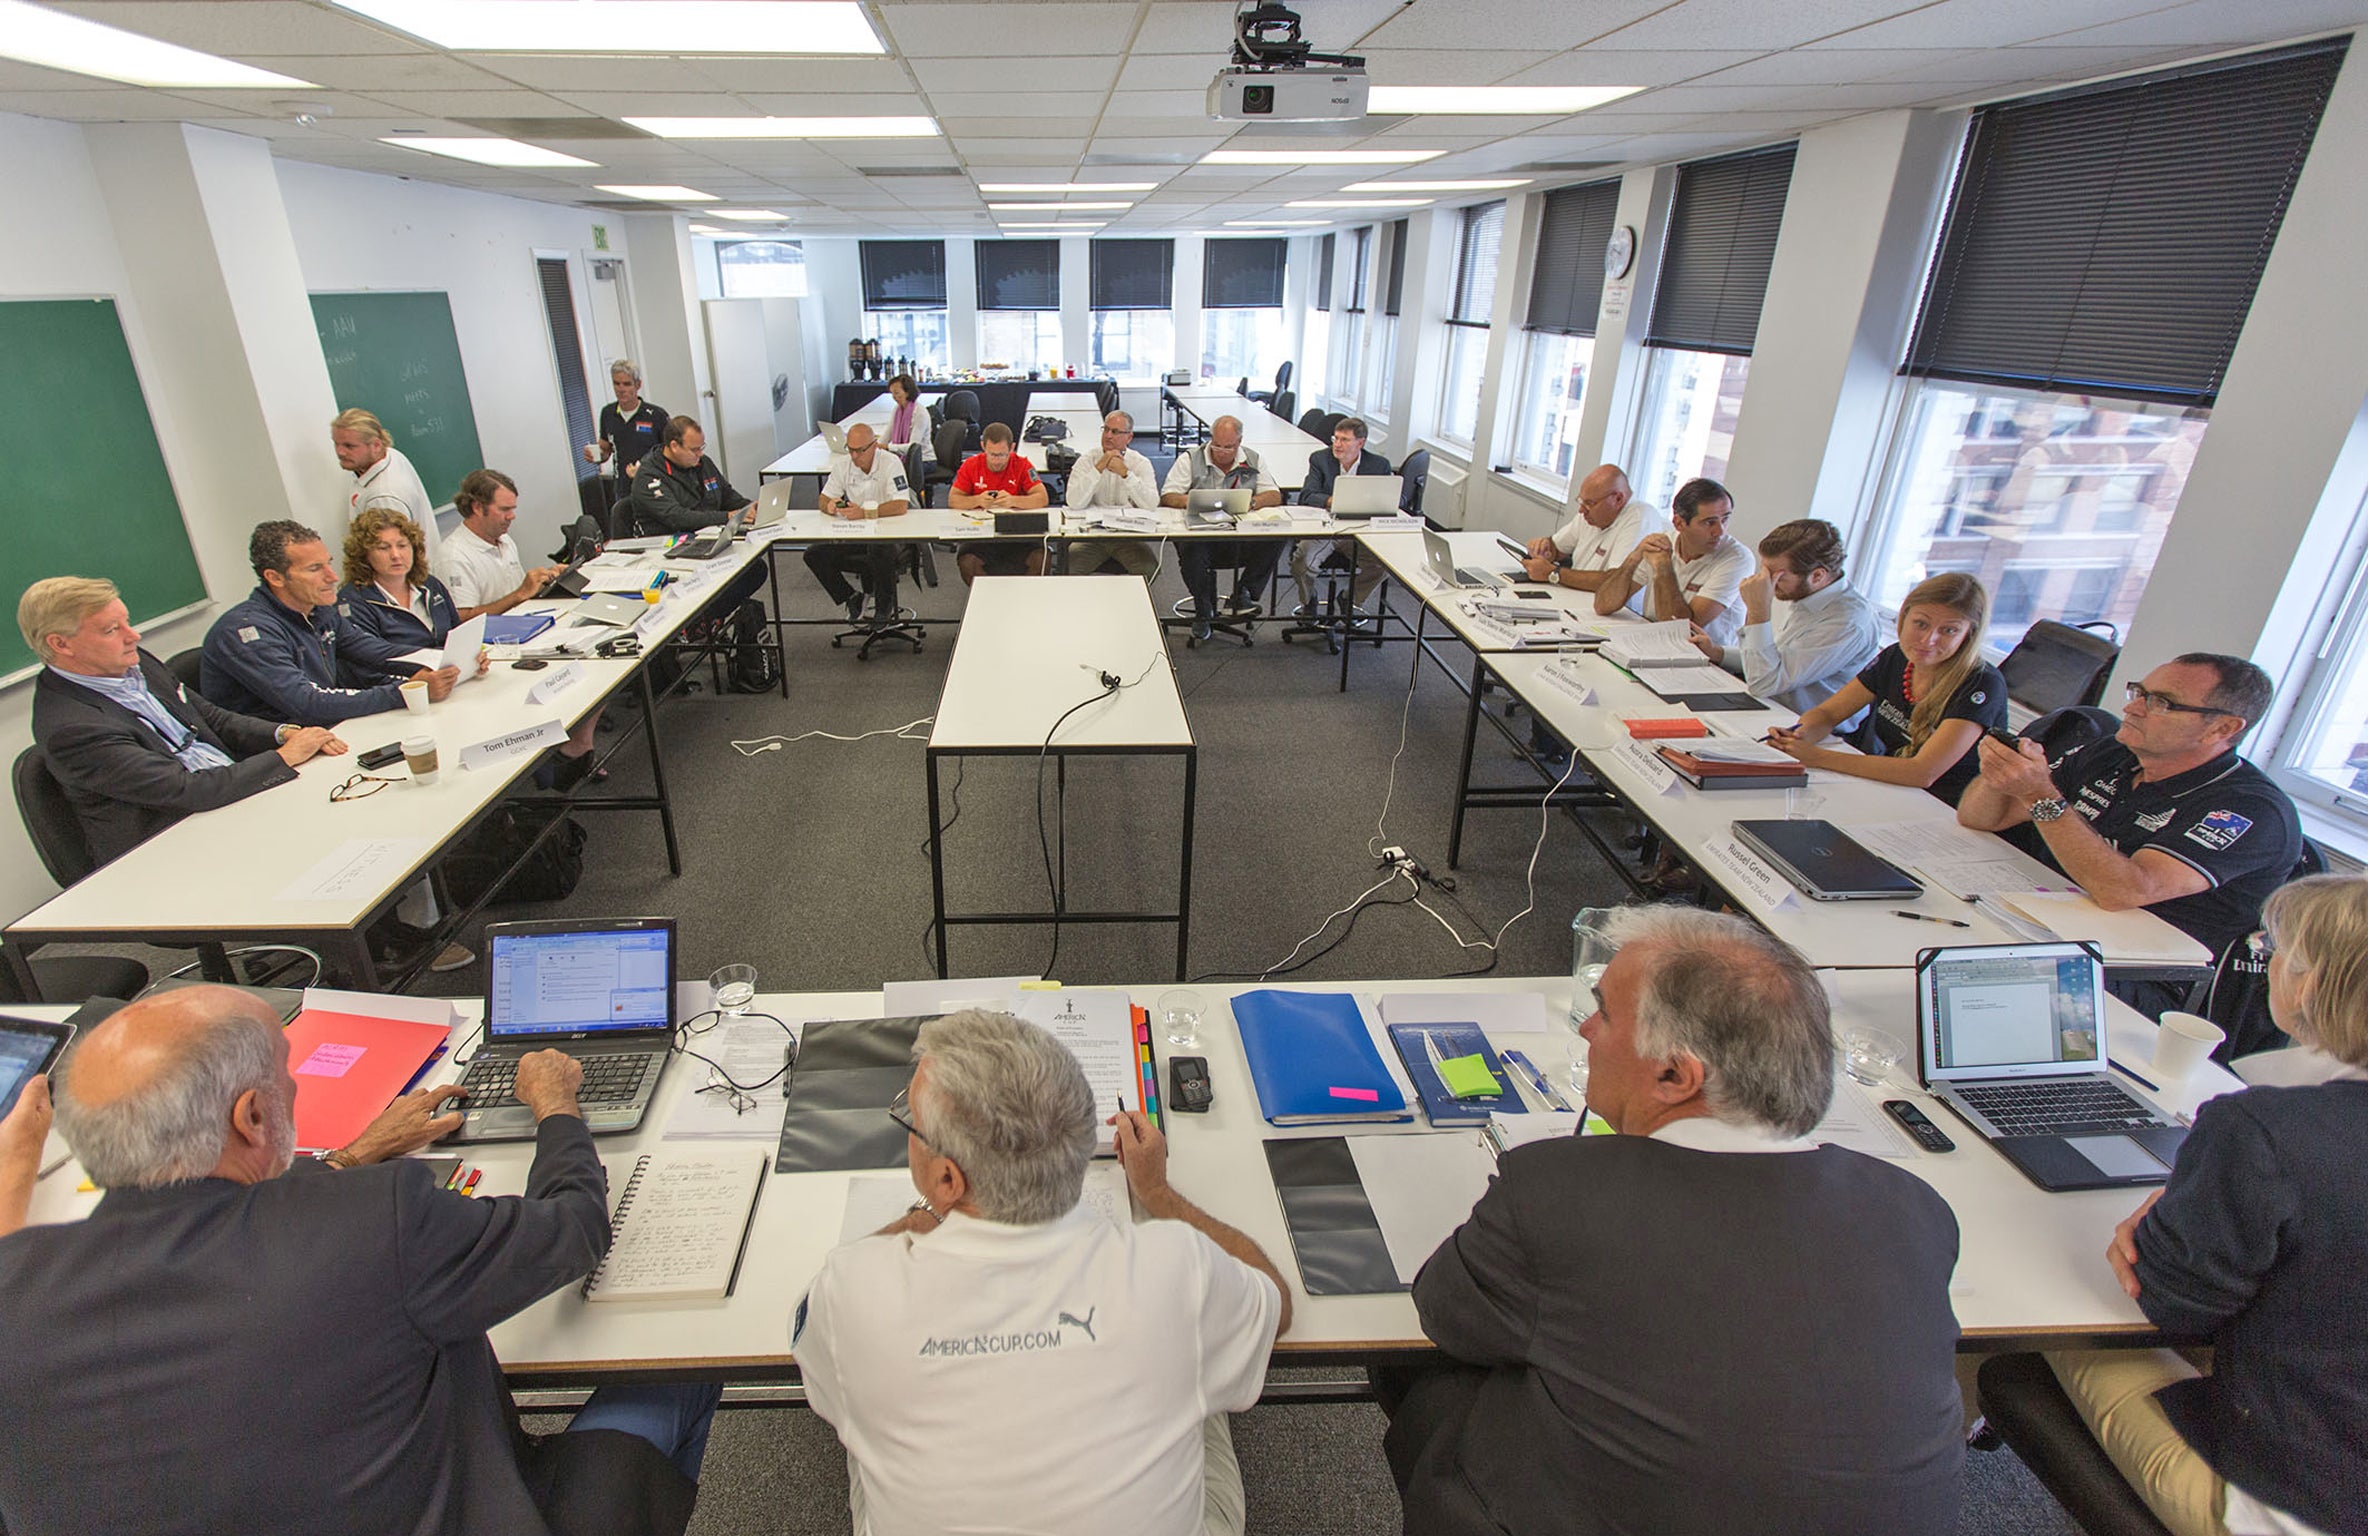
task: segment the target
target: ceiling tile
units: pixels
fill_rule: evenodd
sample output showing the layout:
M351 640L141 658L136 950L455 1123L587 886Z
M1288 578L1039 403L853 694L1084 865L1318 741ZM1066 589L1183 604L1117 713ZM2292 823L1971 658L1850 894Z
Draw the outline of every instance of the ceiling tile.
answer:
M88 122L176 121L196 114L199 109L191 103L166 93L126 87L103 90L0 92L0 110L65 121Z
M1066 119L1048 115L1042 119L1008 116L948 118L940 122L949 138L958 145L980 140L1041 138L1048 130L1072 129L1081 139L1093 128L1093 118Z
M2250 0L2240 7L2223 0L2194 0L2138 19L2101 24L2074 31L2043 34L2046 41L2062 44L2119 44L2141 46L2168 44L2195 47L2212 47L2271 41L2368 22L2368 5L2358 0Z
M1106 116L1139 119L1171 120L1183 118L1209 123L1204 92L1180 90L1121 91L1110 98Z
M1035 118L1090 119L1100 115L1109 93L1099 90L1090 92L1042 92L1029 94L1024 112L1015 112L1009 95L983 92L932 92L927 100L942 115L941 121L995 117L1022 124Z
M931 116L930 104L918 94L846 94L819 98L798 94L740 93L717 97L708 111L716 115L740 115L744 112L766 115L799 116Z
M966 3L887 6L882 11L896 51L909 58L1020 58L1045 60L1047 70L1057 71L1061 61L1071 57L1100 58L1122 53L1133 30L1137 7L1133 4L1090 3L992 4L970 0ZM979 80L992 85L996 78L992 71L980 70Z
M1765 54L1689 82L1697 86L1720 88L1735 85L1767 86L1849 84L1877 79L1899 70L1946 62L1954 58L1957 50L1895 50L1820 48Z
M1953 50L1945 60L1893 72L1883 78L1894 81L1927 81L1997 88L2106 75L2128 67L2180 56L2185 50L2166 48L2032 46L2008 49Z
M1669 51L1641 50L1614 51L1587 49L1551 57L1540 64L1492 83L1525 86L1608 85L1661 86L1686 81L1760 57L1749 51L1689 50Z
M1485 85L1498 83L1521 71L1557 57L1552 50L1516 50L1491 48L1478 50L1433 50L1393 49L1375 50L1365 55L1371 82L1381 85Z
M298 0L66 0L46 0L54 8L140 34L219 55L356 54L430 51L427 45L335 9Z
M561 115L567 112L566 104L542 93L520 89L471 91L381 91L369 93L368 98L396 111L449 119L461 117Z
M553 91L549 94L574 107L608 116L733 116L756 115L739 106L736 97L719 93L600 91Z
M1867 48L1995 47L2017 43L2086 25L2120 20L2163 8L2158 0L1939 0L1933 4L1862 27L1828 40L1832 45Z
M1110 57L1048 60L1034 78L1017 85L967 58L914 58L908 63L924 89L934 94L945 92L993 93L1000 97L1006 110L1022 110L1038 89L1064 93L1106 92L1118 79L1121 60L1115 51ZM1173 84L1172 78L1160 83Z
M552 91L710 91L719 88L695 63L673 59L520 54L463 53L455 56L523 85Z
M444 53L352 55L249 55L243 62L330 88L367 91L501 89L513 82Z
M1591 42L1668 6L1670 0L1432 0L1401 9L1363 41L1375 49L1468 49L1489 47L1491 40L1516 39L1530 46L1570 48ZM1787 6L1803 0L1784 0Z
M1609 48L1790 48L1873 22L1911 8L1916 0L1788 0L1777 6L1762 0L1684 0L1601 40L1598 46ZM1882 46L1871 41L1857 41L1851 47Z
M698 57L679 61L717 88L730 91L833 94L906 92L913 85L902 62L894 58L794 59Z

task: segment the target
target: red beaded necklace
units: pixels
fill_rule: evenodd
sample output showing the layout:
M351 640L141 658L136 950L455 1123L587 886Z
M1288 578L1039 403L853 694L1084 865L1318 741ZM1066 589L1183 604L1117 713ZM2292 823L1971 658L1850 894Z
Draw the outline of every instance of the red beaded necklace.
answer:
M1912 707L1916 699L1915 682L1916 676L1914 662L1907 661L1904 667L1902 685L1903 701Z

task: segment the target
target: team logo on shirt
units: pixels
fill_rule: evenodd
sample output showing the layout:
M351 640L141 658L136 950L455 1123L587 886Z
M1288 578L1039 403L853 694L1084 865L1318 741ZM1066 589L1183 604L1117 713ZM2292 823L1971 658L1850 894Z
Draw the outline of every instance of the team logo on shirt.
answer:
M1090 1309L1082 1320L1065 1311L1058 1313L1057 1323L1062 1326L1075 1326L1085 1331L1089 1339L1098 1342L1093 1329L1092 1320L1099 1307Z
M242 626L237 632L238 638L244 643L254 643L260 640L261 636L258 628L253 626Z
M2211 850L2225 850L2244 835L2253 824L2250 819L2229 810L2215 810L2206 814L2198 824L2188 829L2187 838Z
M1093 1323L1099 1307L1089 1308L1082 1317L1068 1311L1057 1311L1055 1323L1049 1327L1005 1333L983 1333L948 1337L926 1336L917 1353L920 1358L968 1357L1026 1353L1066 1347L1073 1343L1069 1329L1082 1330L1088 1343L1099 1344Z
M1986 702L1986 690L1978 690L1968 694L1968 701L1973 704L1978 705Z
M2143 814L2134 817L2134 823L2140 830L2150 833L2159 831L2172 820L2175 814L2173 810L2167 809L2157 813Z

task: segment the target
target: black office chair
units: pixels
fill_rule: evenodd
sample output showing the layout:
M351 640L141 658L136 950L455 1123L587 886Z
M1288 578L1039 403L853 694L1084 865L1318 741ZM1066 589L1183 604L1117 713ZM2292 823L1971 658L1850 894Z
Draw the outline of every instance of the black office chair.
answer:
M1117 382L1111 379L1102 379L1095 382L1095 395L1098 409L1102 415L1106 416L1121 409L1120 392Z
M934 430L932 449L935 465L927 470L920 487L924 505L933 504L931 493L940 484L950 489L966 456L965 443L970 424L963 418L949 417Z
M1402 478L1401 511L1410 515L1421 516L1432 454L1429 449L1418 449L1408 455L1398 469Z
M1278 369L1273 390L1253 392L1244 390L1250 400L1269 405L1277 415L1289 419L1289 409L1281 403L1284 393L1289 390L1293 369L1293 362L1285 361Z
M962 446L965 451L975 451L979 445L979 434L983 424L980 397L975 391L963 389L949 392L946 398L944 414L949 421L959 419L964 423L965 433Z
M167 667L184 687L193 692L200 692L200 683L203 651L201 646L188 648L169 657L166 662Z
M633 519L628 498L619 498L610 505L606 520L607 535L610 540L631 536Z
M1287 390L1278 393L1268 405L1272 414L1287 422L1292 420L1292 414L1296 407L1296 393Z
M2120 650L2116 640L2090 632L2089 628L2044 620L2036 621L2000 665L2011 700L2042 713L2073 705L2096 706Z
M1328 443L1339 422L1344 418L1343 413L1326 411L1313 407L1301 416L1297 424L1300 430Z
M2043 1356L2033 1352L1990 1355L1978 1369L1977 1386L1980 1408L1987 1421L2088 1536L2169 1536L2167 1531L2097 1443Z
M1249 388L1249 376L1243 375L1237 385L1237 394L1245 398L1251 398Z

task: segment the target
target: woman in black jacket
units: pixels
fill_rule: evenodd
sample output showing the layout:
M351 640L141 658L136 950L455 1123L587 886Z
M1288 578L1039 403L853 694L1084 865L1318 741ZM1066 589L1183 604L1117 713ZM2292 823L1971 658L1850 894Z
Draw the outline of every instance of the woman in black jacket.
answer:
M386 506L367 507L348 528L342 553L345 585L339 594L339 659L362 677L408 677L421 669L418 663L400 659L414 651L440 649L458 622L456 604L442 581L427 572L423 532L404 511Z

